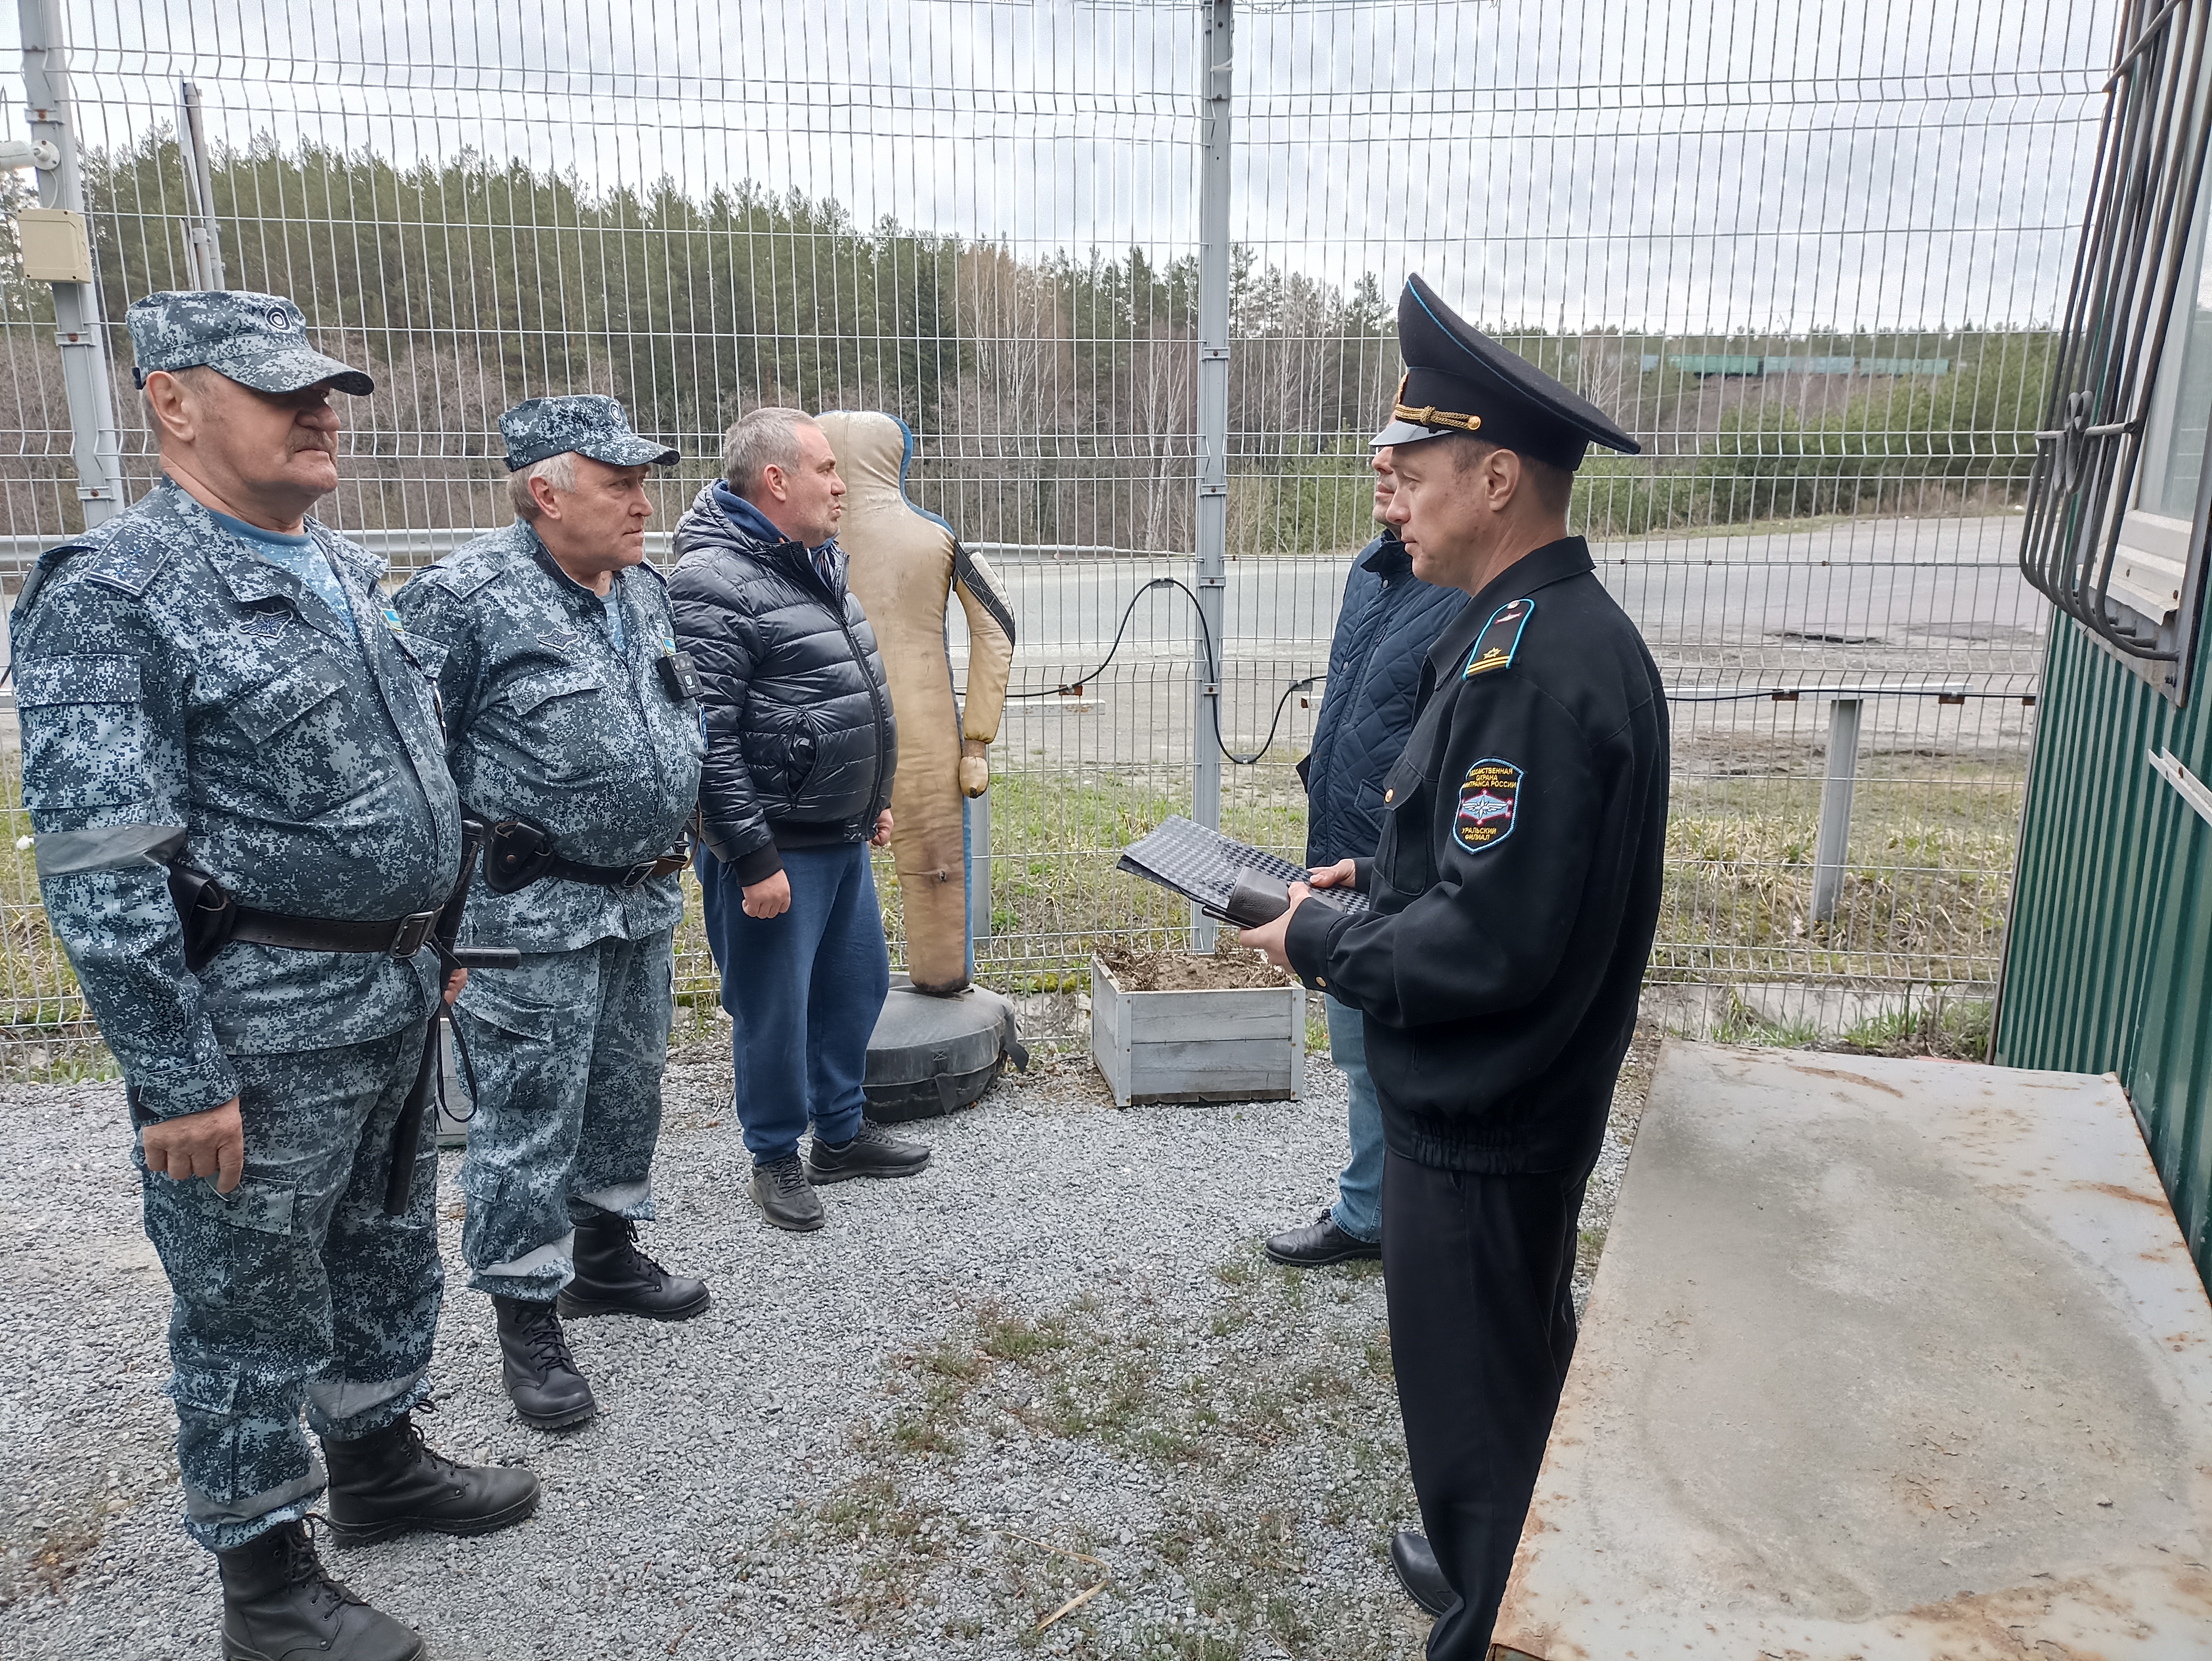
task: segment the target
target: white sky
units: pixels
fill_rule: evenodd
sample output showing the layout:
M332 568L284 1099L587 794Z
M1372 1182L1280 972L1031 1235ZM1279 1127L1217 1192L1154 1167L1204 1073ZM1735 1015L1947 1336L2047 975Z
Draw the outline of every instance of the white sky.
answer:
M2051 320L2062 307L2118 9L2112 0L1559 0L1545 6L1468 0L1243 5L1237 23L1233 234L1278 262L1342 283L1371 270L1389 293L1416 268L1485 320L1694 332L1795 328L1951 327ZM598 188L672 177L694 195L740 179L841 200L856 216L1004 242L1023 254L1139 244L1167 257L1196 246L1199 10L1189 4L956 0L562 0L298 5L282 0L75 0L69 9L80 114L90 141L129 139L173 119L178 80L200 82L217 142L315 139L409 162L473 150L568 170ZM13 7L0 11L5 96L21 106Z

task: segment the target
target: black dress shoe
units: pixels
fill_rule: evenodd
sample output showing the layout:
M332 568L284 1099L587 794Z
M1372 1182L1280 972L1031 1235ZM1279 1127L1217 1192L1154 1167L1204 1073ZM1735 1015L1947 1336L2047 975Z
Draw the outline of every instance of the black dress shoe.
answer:
M324 1569L303 1524L291 1520L265 1531L243 1546L217 1553L222 1593L222 1649L227 1661L413 1661L425 1654L422 1641L410 1628L374 1609Z
M502 1360L502 1380L521 1420L534 1429L565 1429L592 1417L596 1412L595 1397L568 1350L556 1303L495 1295L493 1299Z
M1449 1585L1425 1536L1415 1530L1401 1529L1395 1531L1390 1546L1390 1560L1402 1589L1423 1610L1440 1619L1458 1600L1458 1596Z
M557 1298L557 1312L566 1318L620 1313L664 1321L684 1321L704 1311L711 1302L705 1281L696 1278L671 1275L635 1245L636 1224L631 1220L602 1213L577 1226L574 1249L574 1276Z
M854 1138L842 1146L827 1145L817 1134L811 1139L806 1159L809 1177L816 1185L860 1177L898 1177L917 1174L929 1164L932 1150L926 1145L895 1136L866 1118Z
M796 1153L781 1159L755 1165L747 1191L767 1220L777 1227L793 1232L810 1232L822 1228L825 1216L820 1200L809 1180L805 1164Z
M1266 1240L1266 1254L1275 1262L1293 1267L1313 1268L1358 1259L1378 1259L1382 1254L1379 1243L1362 1241L1346 1232L1336 1223L1332 1212L1324 1211L1314 1223L1278 1233Z
M343 1441L325 1438L323 1445L331 1482L326 1508L331 1530L342 1543L356 1546L417 1531L469 1536L494 1532L520 1522L535 1512L540 1493L537 1477L520 1466L464 1466L429 1449L408 1415L364 1438Z

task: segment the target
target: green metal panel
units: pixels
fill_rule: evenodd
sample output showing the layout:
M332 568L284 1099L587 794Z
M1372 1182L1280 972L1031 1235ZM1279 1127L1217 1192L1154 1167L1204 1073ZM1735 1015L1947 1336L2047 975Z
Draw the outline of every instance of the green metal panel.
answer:
M1872 376L1941 376L1948 374L1950 364L1948 358L1913 359L1903 358L1866 357L1856 361L1856 374Z
M1764 358L1758 355L1693 354L1672 356L1668 360L1670 366L1681 372L1703 376L1758 376L1762 374Z
M2148 751L2167 749L2198 777L2212 776L2212 692L2202 685L2179 711L2092 641L2076 624L2060 618L2053 624L2021 846L1995 1059L2004 1064L2118 1074L2127 1090L2200 1272L2212 1285L2212 830L2147 763ZM2209 639L2198 643L2199 666L2212 662Z

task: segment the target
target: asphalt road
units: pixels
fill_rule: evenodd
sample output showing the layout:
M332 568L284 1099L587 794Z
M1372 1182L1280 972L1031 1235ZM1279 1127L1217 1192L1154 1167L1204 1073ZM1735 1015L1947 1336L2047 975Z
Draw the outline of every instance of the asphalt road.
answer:
M2010 514L1968 519L1863 520L1781 533L1636 539L1599 546L1600 574L1644 632L1672 689L1686 691L1775 686L1965 684L1978 691L2018 695L2035 689L2047 610L2013 563L2020 520ZM1015 690L1043 692L1085 676L1082 698L1041 697L1010 703L1006 740L1048 766L1096 767L1187 759L1198 631L1194 605L1175 589L1142 591L1156 577L1194 583L1192 560L1014 557L994 561L1015 610L1018 641ZM1338 557L1241 558L1230 564L1225 599L1227 739L1232 749L1256 748L1285 684L1323 672L1348 561ZM1707 733L1775 727L1776 705L1751 702L1680 708L1678 728ZM1975 708L1946 718L1954 742L1975 748L2025 739L2016 703L2008 715ZM1932 721L1921 699L1888 698L1869 707L1868 737L1925 737ZM1321 688L1301 707L1294 697L1278 737L1285 761L1303 746ZM1810 700L1790 715L1810 741L1825 733L1826 715ZM957 675L965 676L964 622L955 605L950 631ZM1110 668L1094 675L1133 599L1127 633Z

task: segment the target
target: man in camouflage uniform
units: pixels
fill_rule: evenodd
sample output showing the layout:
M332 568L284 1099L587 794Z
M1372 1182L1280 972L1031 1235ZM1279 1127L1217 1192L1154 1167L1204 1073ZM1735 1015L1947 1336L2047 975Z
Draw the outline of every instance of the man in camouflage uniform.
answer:
M580 1422L596 1410L592 1394L567 1348L560 1317L613 1313L678 1321L702 1312L709 1299L702 1281L669 1275L635 1245L635 1221L653 1216L650 1177L672 1006L673 929L681 915L682 829L695 804L704 743L688 659L677 653L665 580L643 557L649 466L676 462L678 453L637 436L611 397L529 399L501 417L515 523L471 542L409 582L396 600L410 630L439 643L452 771L470 812L492 827L484 873L466 914L473 937L523 951L518 970L477 972L456 1007L477 1092L461 1183L468 1198L463 1249L475 1286L493 1298L508 1392L525 1422L549 1430Z
M267 294L162 293L134 303L127 319L166 479L126 513L41 558L12 613L13 659L38 871L47 915L127 1080L148 1230L174 1290L171 1380L189 1531L221 1560L225 1656L402 1661L422 1652L412 1631L363 1603L324 1573L300 1520L326 1483L299 1421L303 1405L329 1463L330 1518L341 1539L371 1540L418 1528L469 1534L507 1526L535 1509L538 1482L525 1470L461 1468L426 1449L409 1415L422 1400L443 1283L435 1238L434 1140L395 1150L395 1130L440 988L426 927L456 880L460 830L425 654L378 595L381 564L306 514L337 484L335 391L367 395L370 378L311 349L298 308ZM210 875L240 906L228 945L185 935L170 889L190 872ZM384 1201L395 1156L414 1161L410 1204L389 1216Z

